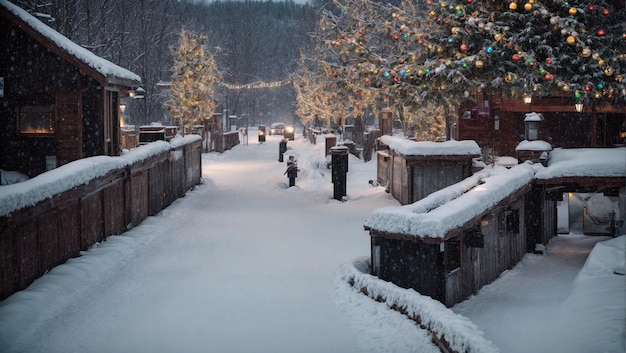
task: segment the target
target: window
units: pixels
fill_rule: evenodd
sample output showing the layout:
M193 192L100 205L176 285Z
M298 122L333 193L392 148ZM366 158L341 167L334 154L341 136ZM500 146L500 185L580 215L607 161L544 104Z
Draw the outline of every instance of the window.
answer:
M512 210L508 213L506 221L508 225L506 225L508 233L519 233L519 210Z
M26 135L53 135L56 131L55 107L52 105L29 105L20 107L18 113L18 133Z

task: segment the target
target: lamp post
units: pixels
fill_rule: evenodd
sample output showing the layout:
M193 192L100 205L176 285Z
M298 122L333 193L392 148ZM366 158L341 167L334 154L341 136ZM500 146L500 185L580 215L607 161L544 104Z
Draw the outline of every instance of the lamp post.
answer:
M575 103L575 108L578 113L582 112L583 108L583 104L582 102L579 102Z

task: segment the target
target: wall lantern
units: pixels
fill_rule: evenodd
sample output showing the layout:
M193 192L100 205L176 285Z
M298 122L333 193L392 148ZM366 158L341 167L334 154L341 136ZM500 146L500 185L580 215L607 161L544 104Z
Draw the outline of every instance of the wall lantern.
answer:
M575 102L575 107L576 111L580 113L581 111L582 113L583 107L583 103L579 102L577 102L576 104Z
M522 99L523 99L524 104L531 104L532 100L532 96L529 94L524 94Z
M131 91L129 94L130 97L136 99L141 99L145 98L145 94L147 92L142 87L138 87L135 91Z

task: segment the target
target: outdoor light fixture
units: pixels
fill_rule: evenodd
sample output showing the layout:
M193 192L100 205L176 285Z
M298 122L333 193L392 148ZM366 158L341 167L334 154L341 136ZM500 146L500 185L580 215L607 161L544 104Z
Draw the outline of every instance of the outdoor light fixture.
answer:
M523 97L523 102L526 104L531 104L532 100L532 96L529 94L525 94Z
M141 99L145 98L145 95L146 91L140 85L135 91L131 91L129 95L132 98L137 99Z
M582 113L583 107L583 103L579 102L577 102L576 104L575 102L575 107L576 111L580 113L581 111Z

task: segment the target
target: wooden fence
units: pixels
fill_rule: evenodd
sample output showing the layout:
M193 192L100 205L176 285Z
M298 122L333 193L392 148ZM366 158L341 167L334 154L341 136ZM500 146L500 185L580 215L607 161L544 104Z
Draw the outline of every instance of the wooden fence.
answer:
M176 146L172 145L171 149L112 171L85 184L57 194L30 207L22 208L8 216L0 217L0 301L16 292L24 289L47 271L73 257L109 236L119 234L137 225L148 216L155 215L201 181L201 140L194 140L189 143Z

